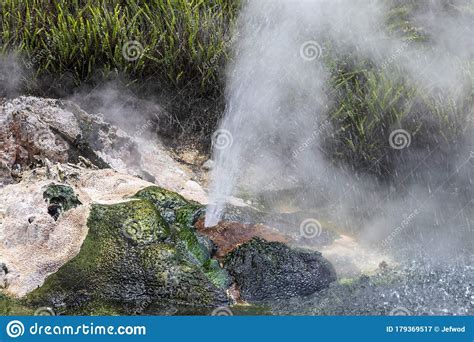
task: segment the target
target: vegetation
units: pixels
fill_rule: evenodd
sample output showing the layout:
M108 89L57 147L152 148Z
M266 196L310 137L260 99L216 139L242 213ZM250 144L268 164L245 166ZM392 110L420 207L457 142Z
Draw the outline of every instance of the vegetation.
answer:
M0 0L0 51L5 54L15 52L32 75L25 76L24 84L29 92L48 89L54 92L56 86L70 92L85 84L93 85L118 77L138 95L158 89L166 92L165 97L173 99L169 108L165 108L170 115L166 125L174 136L192 133L208 143L223 110L224 67L233 41L232 30L240 5L240 0L124 0L118 1L88 0L55 1L49 0ZM326 147L334 158L363 170L380 174L390 173L401 151L388 149L388 134L396 128L405 128L417 143L426 146L443 141L448 144L459 140L472 113L474 98L472 87L461 101L451 98L449 93L434 97L432 91L424 89L406 77L406 70L397 70L394 62L381 67L356 55L339 55L329 41L325 46L326 63L332 73L331 86L334 102L327 114L335 128L334 139L328 139ZM423 1L403 0L387 0L393 8L387 15L387 29L410 44L429 45L430 37L411 21L411 13L422 10ZM474 77L474 62L462 67L466 70L466 79L472 84ZM459 11L472 16L473 9L450 6L446 1L446 11Z
M474 60L461 66L465 71L465 82L458 85L458 89L437 89L435 81L432 88L428 88L417 81L417 77L411 77L411 73L390 60L380 64L360 57L356 53L341 55L327 41L327 57L325 61L331 72L331 91L334 102L327 114L334 127L334 139L327 139L325 147L334 158L360 171L374 173L389 179L397 171L396 167L411 158L419 158L418 152L422 150L432 151L440 147L441 153L449 154L450 148L461 143L469 132L469 124L474 116ZM402 0L398 1L388 0L392 7L386 18L387 29L391 34L402 38L406 45L418 45L419 50L428 51L432 48L429 35L421 30L412 20L412 15L417 11L423 11L423 1ZM390 133L397 129L403 129L408 133L412 149L399 149L390 148ZM445 3L446 11L459 11L473 18L474 8L449 8L449 1ZM461 63L453 53L452 64ZM394 59L403 57L395 55Z
M447 146L458 143L465 137L471 119L473 115L474 92L470 92L461 100L452 98L449 92L433 93L431 89L424 89L403 76L401 71L381 70L374 66L361 64L352 69L342 72L339 65L333 69L333 82L335 102L328 115L335 128L335 139L327 139L326 147L334 157L359 169L386 176L392 171L402 153L407 157L407 153L424 149L432 149L436 146ZM403 129L408 133L413 149L399 150L390 148L389 134L397 129Z
M75 90L92 89L108 80L118 80L135 94L176 100L178 94L190 100L185 102L172 100L166 111L171 114L164 119L168 132L162 133L201 133L206 136L212 133L222 107L223 67L232 43L232 24L238 11L239 0L123 0L119 1L89 0L56 1L50 0L0 0L0 54L14 54L21 62L23 92L54 97L71 95Z
M24 315L33 315L35 311L34 309L27 306L20 300L13 298L7 296L0 292L0 316L15 315L19 316Z
M75 86L98 77L95 73L100 72L106 78L121 73L128 75L132 81L151 77L179 87L188 82L196 80L204 91L212 91L217 85L222 64L227 54L231 24L237 11L238 3L232 0L154 0L150 1L136 0L112 1L96 0L49 1L47 0L1 0L0 28L3 51L16 51L24 57L25 65L35 69L37 75L49 74L57 77L71 73Z

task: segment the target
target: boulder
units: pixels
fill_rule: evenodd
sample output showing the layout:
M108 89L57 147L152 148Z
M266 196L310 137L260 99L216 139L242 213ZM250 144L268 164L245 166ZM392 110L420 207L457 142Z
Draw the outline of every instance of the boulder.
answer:
M299 296L306 296L328 287L330 283L336 281L336 273L332 266L319 252L293 249L280 242L269 242L257 237L238 247L227 255L224 262L224 266L229 272L240 291L241 298L251 302L281 299Z
M155 186L141 179L109 169L97 170L66 164L49 164L45 167L23 172L21 182L5 186L0 193L0 202L4 208L5 217L0 226L0 278L1 292L12 297L26 298L29 307L52 307L57 313L78 314L130 314L143 312L149 305L165 307L172 305L181 305L210 308L227 303L226 289L229 284L229 276L216 260L211 259L212 247L209 240L202 236L191 225L203 212L202 206L175 193Z
M57 163L80 163L90 167L107 168L134 175L163 187L182 194L201 203L207 203L207 194L197 183L192 181L196 176L190 168L174 160L170 151L157 140L150 139L144 140L145 132L141 130L130 135L123 130L107 122L102 114L91 114L84 111L74 103L70 101L24 96L13 99L6 100L0 99L0 186L20 181L23 172L44 165L48 162ZM147 120L145 127L152 127L151 120Z
M13 182L19 175L15 174L16 169L25 169L42 164L45 159L54 162L64 163L69 162L79 162L79 157L89 159L91 163L100 168L110 167L108 163L102 159L96 151L104 150L108 153L112 151L111 145L123 145L131 140L124 133L117 129L113 130L110 125L83 111L73 103L51 99L44 99L32 97L21 97L3 102L0 107L0 139L2 143L0 147L0 181L7 184Z
M216 282L216 273L221 271L218 265L212 265L208 255L203 255L197 263L188 254L193 255L200 246L198 239L186 238L193 241L180 244L182 235L172 232L173 228L163 219L157 207L148 199L134 199L127 202L110 205L93 204L88 221L89 231L78 255L46 279L43 286L28 295L28 302L36 306L46 306L67 314L101 314L109 312L124 314L140 313L150 305L159 304L214 307L227 303L225 288L226 284Z
M47 306L66 313L96 314L102 312L106 308L114 308L114 312L129 314L133 312L139 312L152 303L166 303L193 306L217 306L227 302L225 291L217 286L207 277L205 268L188 260L186 249L178 247L170 237L171 233L168 225L154 205L149 200L133 200L128 202L111 205L93 205L88 221L89 231L78 255L49 277L43 286L28 295L28 301L36 306Z

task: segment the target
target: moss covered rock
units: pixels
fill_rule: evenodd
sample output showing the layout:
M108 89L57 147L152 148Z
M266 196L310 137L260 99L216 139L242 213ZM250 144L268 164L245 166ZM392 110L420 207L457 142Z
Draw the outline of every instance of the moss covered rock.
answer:
M195 228L196 221L203 216L204 208L199 203L188 201L179 195L158 187L150 186L138 192L127 201L108 205L102 204L92 204L87 223L89 230L78 255L66 263L55 273L49 276L41 287L30 293L21 305L24 309L43 307L50 307L58 314L104 315L145 314L154 308L192 307L198 310L226 305L229 301L226 292L233 280L239 288L242 299L253 302L307 295L326 287L335 277L333 267L318 253L291 249L283 243L271 242L258 238L246 242L232 250L222 262L213 258L217 248L211 238ZM44 194L45 198L67 210L80 203L72 190L66 186L50 185Z
M141 245L164 241L170 234L170 229L167 222L161 216L152 203L147 200L132 200L132 201L111 206L93 206L94 209L91 213L89 220L90 225L100 223L100 220L106 220L102 223L107 227L114 227L127 239L134 244Z
M193 220L197 220L197 216L201 215L203 211L203 206L196 202L188 201L180 195L171 191L155 186L150 186L138 192L135 196L136 197L149 200L157 207L163 217L170 225L178 222L184 224L192 223Z
M60 205L64 211L74 208L82 204L79 200L73 189L69 186L63 185L50 184L46 189L43 194L43 198L49 202L50 204L54 203Z
M128 202L109 205L93 204L88 221L89 231L79 254L47 279L44 285L31 293L28 297L28 302L35 305L50 306L61 312L69 314L128 314L139 313L155 303L162 305L166 303L196 306L216 306L227 302L227 297L225 292L226 274L219 266L212 262L205 246L201 244L189 226L182 225L179 230L175 224L172 228L161 215L158 204L164 205L163 210L169 210L170 217L176 217L175 210L179 207L190 205L185 200L175 196L170 199L151 200L159 197L145 196L137 196ZM158 194L154 189L148 189L147 194ZM175 198L180 201L178 206Z
M205 212L205 208L199 203L187 200L180 195L165 189L154 186L150 186L138 192L134 197L145 199L151 201L157 209L170 225L172 243L184 257L189 262L202 268L209 281L219 288L224 289L228 287L230 283L230 278L226 270L222 268L216 260L211 259L215 246L209 238L197 232L194 225L199 218L203 216Z
M203 242L202 244L198 238L197 234L193 228L186 225L178 224L173 225L173 240L176 246L182 250L183 252L188 254L189 261L195 264L199 265L203 265L211 256L211 252Z
M50 184L43 193L43 197L48 203L48 212L56 221L61 213L76 207L82 204L79 200L73 189L69 186L63 185Z
M25 315L33 315L35 310L27 306L19 300L5 295L0 292L0 316L14 315L18 316Z
M229 274L226 270L222 268L217 260L213 259L210 259L205 262L203 266L205 270L205 273L208 279L215 285L220 288L228 288L231 284L231 280Z

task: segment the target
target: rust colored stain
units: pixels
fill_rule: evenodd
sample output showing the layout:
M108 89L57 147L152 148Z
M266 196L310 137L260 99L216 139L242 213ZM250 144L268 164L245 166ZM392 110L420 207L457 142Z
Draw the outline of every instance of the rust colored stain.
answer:
M262 224L250 225L243 224L236 222L222 221L216 227L206 228L204 225L204 219L200 219L195 225L197 231L211 239L217 247L216 257L221 258L238 246L249 241L256 236L268 241L287 243L291 241L289 237L281 233L274 229Z

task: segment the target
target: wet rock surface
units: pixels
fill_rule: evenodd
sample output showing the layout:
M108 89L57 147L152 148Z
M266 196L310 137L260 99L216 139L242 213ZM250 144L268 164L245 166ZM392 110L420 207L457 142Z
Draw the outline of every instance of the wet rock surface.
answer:
M247 225L264 225L278 230L286 235L287 239L291 240L295 244L321 247L332 244L339 236L334 227L333 223L315 219L320 216L315 213L301 211L297 211L289 213L283 213L267 212L248 206L240 205L240 206L228 204L223 212L222 219L223 222L236 222ZM305 220L313 221L317 221L319 226L315 231L306 231L307 229L302 226Z
M93 205L88 221L89 231L79 254L47 279L43 286L28 295L28 302L37 306L49 306L60 312L71 314L98 314L107 311L125 314L139 313L154 303L195 306L216 306L227 303L227 299L224 288L216 286L212 279L207 275L208 269L204 264L190 262L187 253L194 253L177 244L177 238L171 238L171 229L153 203L148 200L141 199L110 205Z
M1 191L0 196L0 302L4 303L5 314L20 313L30 314L35 307L50 307L58 314L148 314L157 308L185 308L183 312L204 312L208 309L230 304L233 299L252 301L308 295L325 287L335 276L328 262L317 252L304 252L292 249L284 244L295 240L263 224L224 222L210 230L203 226L206 196L200 185L192 181L190 173L183 169L161 150L147 143L145 150L123 131L105 122L101 116L87 114L71 102L31 97L23 97L0 102L0 162ZM239 217L245 222L241 213L246 212L255 217L255 210L251 208L238 208L226 218ZM169 190L151 183L166 184ZM258 287L253 286L256 275L259 280Z
M215 246L215 250L214 254L216 258L222 258L240 245L248 242L255 237L259 237L264 240L286 243L290 242L290 238L274 229L260 224L254 225L249 225L233 222L222 221L217 226L210 228L206 228L204 225L204 219L202 218L196 222L195 226L198 232L211 240Z
M306 296L328 287L330 283L336 280L335 270L330 263L317 252L291 249L283 243L277 242L268 242L259 238L255 238L248 242L238 247L225 258L224 264L239 288L241 297L248 301L257 301L287 298L298 296Z
M304 298L295 298L271 302L272 313L276 315L401 315L405 316L448 315L474 315L473 269L468 260L457 260L456 264L434 264L430 261L426 261L406 263L395 267L383 267L370 276L364 275L348 279L342 279L332 284L326 289Z

